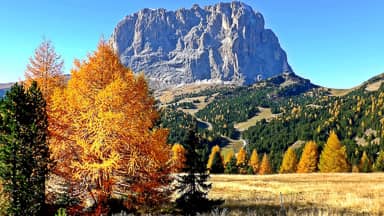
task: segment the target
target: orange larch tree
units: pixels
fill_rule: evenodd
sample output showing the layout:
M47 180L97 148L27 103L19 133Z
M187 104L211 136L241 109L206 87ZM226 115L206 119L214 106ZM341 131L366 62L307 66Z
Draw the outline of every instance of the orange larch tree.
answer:
M261 175L270 174L272 173L272 171L269 160L268 155L265 153L263 156L259 170L259 174Z
M242 148L241 148L237 155L237 157L236 166L238 167L240 175L241 174L246 174L247 172L247 153L244 147Z
M310 173L315 172L317 171L318 157L318 148L315 142L314 141L310 141L308 142L307 142L304 148L299 162L297 168L297 173Z
M319 165L318 165L320 172L348 172L350 168L348 163L347 160L346 147L341 144L335 132L333 131L332 131L322 152L320 156Z
M182 172L182 171L185 166L186 158L186 151L184 147L180 144L177 143L172 146L172 157L173 167L175 172Z
M249 162L249 165L252 169L254 174L257 174L259 167L259 159L258 154L256 149L255 148L252 152Z
M166 144L168 134L167 130L155 127L155 121L159 117L154 105L154 98L149 95L147 84L143 76L136 76L128 69L122 65L117 55L106 42L101 41L96 51L83 61L75 61L75 67L71 72L71 78L64 89L57 89L52 97L52 107L49 113L50 148L54 159L57 164L55 173L67 179L71 184L72 190L83 200L93 199L97 215L107 211L106 206L107 201L115 195L127 198L125 203L128 208L136 208L142 205L149 205L156 206L169 199L168 185L170 181L171 164L171 151L170 146Z
M247 156L246 150L243 148L241 148L237 155L237 160L236 165L240 167L241 166L245 166L246 162Z
M63 87L64 83L63 68L64 63L60 55L57 54L53 45L51 41L44 39L42 42L35 50L34 56L29 58L29 62L25 71L25 80L24 84L29 87L34 79L36 81L45 99L46 99L48 102L53 93L55 88L59 87Z
M290 146L284 155L282 163L280 167L279 173L292 173L296 172L297 164L297 159L295 151L294 151Z
M211 152L208 159L207 166L208 169L211 169L213 160L216 153L219 152L220 154L220 147L218 145L214 145L216 146L212 147Z

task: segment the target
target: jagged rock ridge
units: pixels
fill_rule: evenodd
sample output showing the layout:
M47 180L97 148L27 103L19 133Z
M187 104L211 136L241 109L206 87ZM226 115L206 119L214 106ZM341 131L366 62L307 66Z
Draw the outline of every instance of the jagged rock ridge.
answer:
M286 54L279 45L278 39L270 29L265 29L263 16L259 12L255 12L250 6L240 2L222 3L202 8L196 5L189 9L180 9L176 11L168 11L164 9L144 9L132 15L127 16L117 25L111 39L112 45L118 52L123 63L134 71L138 72L143 71L150 78L151 84L160 87L170 86L182 83L189 83L197 80L212 79L239 82L250 84L261 78L267 78L283 72L293 72L288 63Z

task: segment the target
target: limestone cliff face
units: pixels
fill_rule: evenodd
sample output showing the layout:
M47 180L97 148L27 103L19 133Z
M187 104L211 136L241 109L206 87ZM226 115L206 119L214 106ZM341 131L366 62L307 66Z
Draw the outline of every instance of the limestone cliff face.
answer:
M118 52L123 63L137 73L142 71L148 76L153 87L164 87L206 79L240 82L246 84L250 84L260 79L267 78L285 72L293 72L288 63L286 54L279 45L278 39L270 29L265 29L263 16L259 12L255 12L250 6L240 2L231 3L222 3L202 8L196 5L189 9L180 9L176 11L167 11L163 9L144 9L134 14L127 16L118 24L113 33L111 40L112 45Z

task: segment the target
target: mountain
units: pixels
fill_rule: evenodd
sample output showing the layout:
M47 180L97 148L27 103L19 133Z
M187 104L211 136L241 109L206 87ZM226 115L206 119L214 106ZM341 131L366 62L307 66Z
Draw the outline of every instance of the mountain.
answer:
M258 88L267 87L271 87L275 88L277 93L273 95L275 96L282 97L286 97L290 96L297 95L307 92L313 89L320 88L320 86L314 84L308 79L303 78L299 76L292 72L284 72L284 73L277 75L262 81L257 82L253 86Z
M249 6L240 2L233 2L229 3L222 3L202 8L195 4L191 9L181 9L174 11L168 11L164 9L144 9L126 17L118 23L111 37L111 43L119 54L123 64L138 72L143 71L149 77L152 87L159 88L185 83L189 83L199 80L220 80L246 84L251 84L261 79L265 79L284 72L293 72L287 60L287 55L280 46L278 39L272 30L264 28L264 19L261 13L255 11Z
M4 96L5 94L11 87L14 83L0 83L0 98Z
M1 99L12 86L13 84L14 86L15 82L10 82L8 83L0 83L0 97ZM68 81L70 78L71 77L70 74L65 74L63 75L64 77L64 81L67 82L68 82Z

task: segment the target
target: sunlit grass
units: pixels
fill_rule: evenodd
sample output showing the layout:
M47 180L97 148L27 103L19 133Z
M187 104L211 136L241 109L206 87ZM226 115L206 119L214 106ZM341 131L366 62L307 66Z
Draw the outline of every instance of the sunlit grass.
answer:
M234 125L234 127L240 131L244 131L253 126L259 121L260 121L263 119L270 119L274 117L274 116L272 113L270 108L263 108L259 107L260 112L258 114L244 122L241 122Z
M226 200L227 207L235 206L247 208L251 206L280 206L280 192L282 195L284 206L288 209L291 207L308 207L322 209L332 209L359 213L384 214L384 173L380 173L362 174L358 173L338 174L324 174L316 173L314 174L295 174L273 175L260 176L256 175L212 175L211 179L213 187L210 193L210 197L216 199L221 198Z

